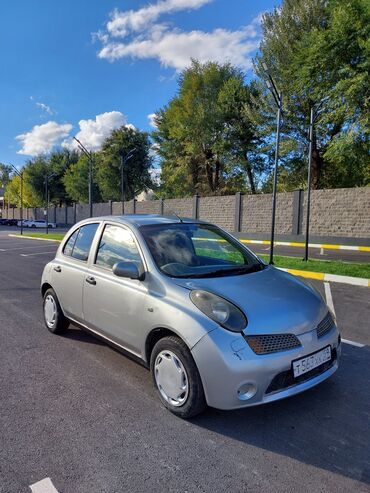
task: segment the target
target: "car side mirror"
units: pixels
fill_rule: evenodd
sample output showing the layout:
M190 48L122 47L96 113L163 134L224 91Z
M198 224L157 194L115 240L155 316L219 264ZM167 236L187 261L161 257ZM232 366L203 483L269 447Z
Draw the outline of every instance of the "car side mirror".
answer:
M132 279L142 280L144 276L144 274L139 271L139 269L135 263L131 262L117 262L113 267L113 273L118 277L120 277Z

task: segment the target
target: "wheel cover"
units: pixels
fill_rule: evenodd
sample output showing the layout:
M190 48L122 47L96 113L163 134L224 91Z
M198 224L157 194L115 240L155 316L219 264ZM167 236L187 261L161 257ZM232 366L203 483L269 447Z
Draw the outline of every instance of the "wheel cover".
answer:
M57 313L57 308L56 303L52 295L49 294L46 298L45 300L44 307L44 314L46 323L49 328L53 328L55 326Z
M173 406L178 407L182 405L186 402L189 392L189 388L188 377L184 366L178 356L170 350L163 350L156 357L154 368L154 375L157 386L162 396L167 402Z

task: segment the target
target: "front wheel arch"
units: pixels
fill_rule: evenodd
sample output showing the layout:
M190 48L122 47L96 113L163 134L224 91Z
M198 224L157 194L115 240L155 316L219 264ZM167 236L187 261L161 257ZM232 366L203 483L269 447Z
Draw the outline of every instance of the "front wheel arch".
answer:
M145 361L149 367L152 350L156 343L161 339L165 337L172 336L178 337L183 340L179 335L172 330L167 328L162 327L158 327L151 330L146 339L145 344ZM185 344L187 342L183 341Z
M51 285L48 283L46 282L42 284L41 289L41 294L43 298L45 294L45 292L49 289L53 289Z

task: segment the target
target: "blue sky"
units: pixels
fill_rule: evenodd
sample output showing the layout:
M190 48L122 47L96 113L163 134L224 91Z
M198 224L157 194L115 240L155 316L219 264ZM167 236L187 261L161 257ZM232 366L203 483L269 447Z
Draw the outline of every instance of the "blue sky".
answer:
M177 90L176 76L187 64L191 56L203 59L229 60L239 65L250 75L250 59L254 54L259 41L259 14L272 8L277 3L270 0L161 0L150 3L134 0L12 0L3 0L0 7L1 28L0 33L0 162L10 162L18 166L37 153L49 151L61 145L70 146L70 138L76 134L90 149L97 149L105 135L112 129L123 124L131 124L143 130L151 130L149 115L167 103Z

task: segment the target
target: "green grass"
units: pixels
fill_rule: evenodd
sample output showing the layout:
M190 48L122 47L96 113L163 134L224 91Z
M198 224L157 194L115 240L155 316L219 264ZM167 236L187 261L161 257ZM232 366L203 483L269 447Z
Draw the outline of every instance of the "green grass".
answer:
M370 263L357 263L337 261L312 260L304 261L298 257L276 256L275 254L274 259L274 266L283 268L332 274L364 278L370 279ZM218 251L214 249L200 247L195 249L198 255L199 255L225 259L236 262L241 262L240 254ZM261 254L258 256L267 263L269 262L269 255Z
M288 269L293 269L305 271L317 272L340 275L364 278L370 278L370 263L357 263L337 261L309 260L306 262L298 257L274 256L274 264L276 267L280 267ZM258 256L266 262L269 262L269 256L262 254Z
M36 232L32 232L24 231L24 236L43 239L57 240L61 241L64 238L65 234L63 233L57 233L51 232L47 234L46 233ZM21 236L19 233L17 236Z

